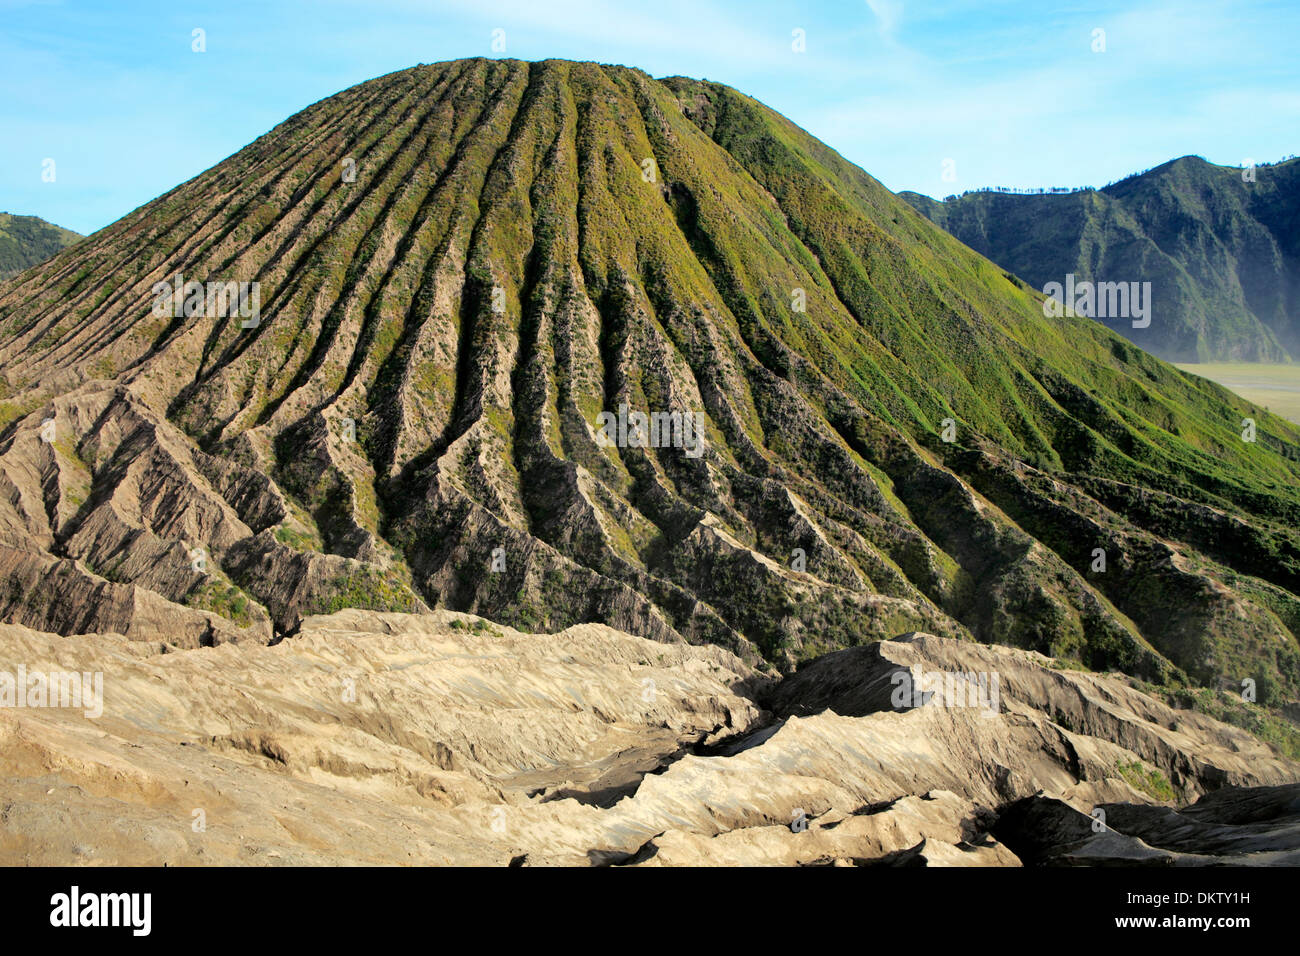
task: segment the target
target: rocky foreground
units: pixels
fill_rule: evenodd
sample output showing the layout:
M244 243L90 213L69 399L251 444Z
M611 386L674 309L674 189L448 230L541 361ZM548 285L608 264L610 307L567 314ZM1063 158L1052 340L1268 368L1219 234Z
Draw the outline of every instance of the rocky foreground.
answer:
M856 864L930 865L1300 863L1300 769L1242 730L1160 704L1119 678L1063 668L1037 653L918 634L828 654L777 683L722 648L650 641L592 623L551 634L526 634L461 613L403 614L351 610L306 619L297 635L270 646L237 642L190 649L102 634L67 637L0 624L0 659L31 672L103 672L103 714L94 720L76 709L0 707L0 864L364 864L577 865ZM996 678L995 710L943 692L898 699L901 676L936 672Z

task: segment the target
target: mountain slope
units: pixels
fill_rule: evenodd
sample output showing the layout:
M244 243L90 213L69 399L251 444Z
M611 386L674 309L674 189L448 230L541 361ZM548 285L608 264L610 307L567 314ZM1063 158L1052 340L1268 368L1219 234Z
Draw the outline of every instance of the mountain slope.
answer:
M32 266L44 261L81 238L80 234L54 225L34 216L20 216L0 212L0 280L7 279Z
M440 606L539 631L598 621L652 639L715 643L783 669L824 651L916 630L1028 647L1165 682L1233 685L1250 675L1283 700L1300 692L1299 432L1211 383L1176 371L1087 319L1044 319L1039 295L930 223L877 182L777 114L724 86L592 64L478 59L418 67L362 84L307 108L237 154L0 289L0 363L6 384L0 431L0 619L57 633L107 632L196 644L293 634L304 616L350 606L399 611ZM192 281L259 282L259 316L154 315L155 285L179 272ZM620 409L703 415L703 454L680 447L603 447L599 414ZM1258 441L1241 441L1245 416L1257 420Z
M1257 167L1253 183L1244 181L1242 168L1217 166L1189 155L1100 189L1056 194L1011 194L979 190L942 202L912 192L899 194L921 212L967 244L1039 289L1072 273L1080 280L1152 282L1150 327L1136 329L1128 318L1100 319L1148 351L1171 361L1197 362L1223 360L1280 361L1300 355L1300 159Z

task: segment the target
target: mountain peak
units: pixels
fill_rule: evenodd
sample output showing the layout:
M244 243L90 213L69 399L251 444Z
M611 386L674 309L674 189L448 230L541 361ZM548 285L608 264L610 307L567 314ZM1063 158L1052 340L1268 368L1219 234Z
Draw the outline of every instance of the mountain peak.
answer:
M322 610L451 608L536 631L598 621L649 639L721 644L757 666L787 670L818 653L911 631L1014 644L1167 683L1213 683L1249 666L1294 694L1300 673L1287 621L1300 583L1297 429L1151 357L1091 320L1046 315L1041 295L913 212L901 199L785 118L728 87L592 64L478 59L395 72L314 104L215 167L0 288L0 352L5 398L0 453L15 489L0 499L6 570L18 586L2 609L7 620L60 634L105 629L133 637L191 642L272 641ZM1245 415L1256 421L1258 441L1240 439Z

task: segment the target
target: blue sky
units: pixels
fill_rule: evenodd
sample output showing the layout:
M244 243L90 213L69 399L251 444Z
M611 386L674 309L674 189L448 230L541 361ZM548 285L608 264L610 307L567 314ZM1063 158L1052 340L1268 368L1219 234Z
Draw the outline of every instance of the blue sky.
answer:
M358 82L411 65L476 55L597 60L639 67L656 76L682 74L729 83L783 112L895 190L912 189L938 196L982 186L1096 186L1191 152L1222 164L1272 160L1300 151L1300 62L1293 52L1300 32L1300 5L1291 0L1053 3L1042 0L835 0L819 3L704 0L556 0L407 0L173 3L0 0L0 210L38 215L83 233L98 229L231 154L297 110ZM192 52L193 29L205 30L206 53ZM495 29L504 30L505 54L491 50ZM55 160L53 183L41 180L45 159ZM1104 30L1105 52L1094 52L1096 30ZM795 30L803 30L804 52L793 50Z

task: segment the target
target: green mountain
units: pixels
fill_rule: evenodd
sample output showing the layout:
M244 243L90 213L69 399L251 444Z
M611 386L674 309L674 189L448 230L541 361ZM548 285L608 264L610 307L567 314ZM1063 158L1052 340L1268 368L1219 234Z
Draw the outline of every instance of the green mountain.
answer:
M1090 319L1044 316L1041 295L928 221L878 182L785 118L727 86L589 63L473 59L413 68L358 85L302 111L228 159L0 288L0 469L0 619L64 634L106 631L188 645L292 635L307 615L351 606L385 609L453 608L537 632L594 620L662 641L712 642L783 669L826 651L917 630L1019 646L1172 686L1259 683L1263 700L1300 694L1300 430L1217 386L1171 367ZM623 426L654 414L655 439ZM174 301L168 283L206 283Z
M0 280L4 280L34 265L41 263L81 238L80 234L54 225L34 216L20 216L0 212Z
M1241 168L1216 166L1189 155L1098 190L1035 194L974 191L941 202L909 191L899 194L930 219L1038 290L1073 273L1080 281L1151 282L1150 325L1136 328L1130 318L1097 318L1144 349L1170 361L1283 361L1300 356L1300 158L1257 167L1250 183Z

